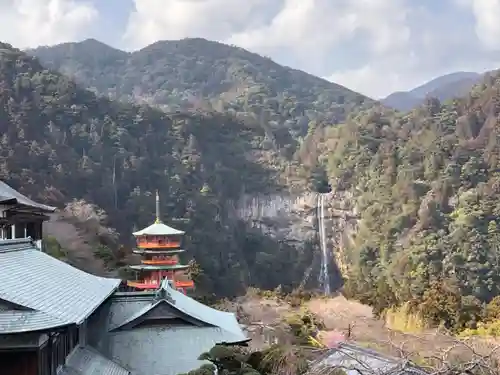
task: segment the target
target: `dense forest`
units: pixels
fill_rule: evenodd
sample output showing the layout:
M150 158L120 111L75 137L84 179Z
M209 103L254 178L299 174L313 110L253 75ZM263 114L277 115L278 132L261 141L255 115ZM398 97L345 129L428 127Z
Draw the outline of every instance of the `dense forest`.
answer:
M290 189L289 180L297 181L303 188L325 178L337 192L348 191L353 197L351 204L359 214L358 230L344 255L349 266L344 293L372 306L380 314L399 308L419 316L429 325L443 324L451 330L476 329L479 321L493 321L500 316L500 74L491 73L466 97L443 103L433 98L406 114L390 110L340 86L276 64L269 60L241 49L199 39L188 39L174 42L159 42L134 53L123 52L91 40L28 51L41 59L42 63L71 77L92 91L81 89L70 78L43 68L38 61L4 44L1 54L0 129L3 135L0 159L0 177L29 194L58 203L80 197L103 207L118 231L128 237L132 223L147 225L154 210L150 192L158 189L164 193L164 210L166 217L185 217L190 220L181 226L190 234L187 251L201 266L204 287L219 294L236 294L249 285L270 289L280 284L290 288L297 285L313 257L312 244L300 247L276 241L236 219L232 204L243 192L261 194Z
M405 115L378 108L353 117L338 127L318 129L314 139L322 153L321 157L335 188L352 192L361 218L353 243L346 253L350 266L346 292L375 307L378 312L396 305L424 316L430 324L442 324L451 329L474 328L484 313L484 304L492 301L487 310L488 319L497 318L500 287L500 74L492 73L465 98L442 104L436 99L430 99L421 107Z
M92 39L77 43L68 43L50 47L41 47L27 52L39 58L44 66L57 70L73 78L84 86L115 99L141 101L158 106L168 111L189 108L208 108L242 117L252 117L266 127L269 134L273 134L289 147L295 146L292 139L306 135L310 121L324 121L335 123L343 120L350 111L363 105L372 105L372 100L341 86L303 72L282 66L269 59L240 48L198 38L188 38L177 41L160 41L133 53L120 51Z
M128 244L133 225L145 226L151 223L154 213L154 192L157 188L163 195L162 208L165 218L180 217L189 220L184 224L177 224L189 234L186 245L188 257L193 257L201 268L202 285L206 290L224 295L238 294L249 284L272 289L280 284L290 286L302 276L304 264L309 264L311 255L285 243L279 243L248 226L235 217L233 203L243 191L263 193L280 188L275 171L258 161L262 154L274 152L262 148L266 133L252 121L242 121L232 116L206 111L167 113L147 106L111 101L79 87L67 77L44 68L36 59L6 44L0 44L0 178L33 198L60 206L74 199L83 199L105 210L112 224L122 236L122 242Z

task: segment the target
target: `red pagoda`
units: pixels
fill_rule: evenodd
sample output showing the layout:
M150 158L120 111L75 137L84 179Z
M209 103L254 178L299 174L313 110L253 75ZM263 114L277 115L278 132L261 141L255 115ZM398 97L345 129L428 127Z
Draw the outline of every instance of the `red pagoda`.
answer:
M141 264L129 266L132 269L138 272L138 281L128 281L128 286L141 290L157 290L165 277L170 280L175 288L185 293L190 289L194 288L194 284L187 274L188 265L183 265L179 263L178 254L185 251L181 249L181 241L185 232L178 230L164 224L160 218L160 204L159 195L157 191L156 198L156 221L145 229L132 233L136 239L137 249L133 252L142 256Z

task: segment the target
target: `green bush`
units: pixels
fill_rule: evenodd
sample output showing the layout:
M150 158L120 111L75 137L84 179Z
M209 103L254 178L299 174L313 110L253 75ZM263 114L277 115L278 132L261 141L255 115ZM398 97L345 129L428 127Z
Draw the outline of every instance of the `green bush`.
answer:
M54 236L48 236L43 239L43 246L44 252L58 259L62 259L66 257L66 252Z

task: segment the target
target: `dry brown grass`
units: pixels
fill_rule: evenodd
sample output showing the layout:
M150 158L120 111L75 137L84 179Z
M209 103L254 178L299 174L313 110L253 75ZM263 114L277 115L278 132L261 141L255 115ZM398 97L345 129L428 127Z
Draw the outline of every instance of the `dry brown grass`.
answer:
M471 356L471 350L465 346L469 345L479 353L488 353L498 343L481 339L476 339L469 341L464 345L459 345L457 339L446 333L438 330L430 330L417 334L408 334L392 330L385 326L384 321L375 317L372 312L371 308L358 302L345 299L343 296L331 298L315 298L303 305L323 320L328 331L333 330L346 333L351 326L351 335L350 340L361 346L392 355L401 356L403 351L405 355L410 355L414 358L423 358L430 357L442 352L450 351L449 355L466 359ZM253 295L240 298L237 303L254 325L264 325L274 326L279 324L284 316L300 309L292 308L286 303L275 299L263 298ZM255 341L257 346L264 345L257 329L251 336Z

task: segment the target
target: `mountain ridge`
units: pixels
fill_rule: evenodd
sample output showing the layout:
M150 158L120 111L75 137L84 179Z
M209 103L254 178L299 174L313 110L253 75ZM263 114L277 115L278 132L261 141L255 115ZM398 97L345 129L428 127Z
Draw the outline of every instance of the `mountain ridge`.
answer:
M408 91L403 91L395 92L382 99L381 103L391 108L406 112L423 104L426 98L433 97L443 101L466 95L475 84L479 83L481 79L484 75L479 73L471 72L454 72L437 77Z
M500 164L500 72L488 73L465 97L444 103L431 97L421 106L403 116L380 108L367 111L341 125L327 129L318 148L322 149L329 177L341 191L352 196L361 217L356 236L343 255L350 266L345 289L348 296L362 296L360 302L371 304L378 313L394 314L394 319L404 318L407 325L414 318L424 327L443 325L456 333L468 328L474 333L478 322L492 323L492 318L483 309L483 304L499 302L500 250L500 188L498 171Z
M43 65L74 78L77 82L98 93L114 99L143 102L167 110L173 110L197 107L211 108L223 112L230 112L243 116L251 116L262 122L270 123L273 131L287 129L294 138L306 135L310 121L342 122L352 111L361 107L374 105L376 101L340 85L299 70L283 66L270 59L241 48L199 38L188 38L175 41L160 41L133 52L124 52L109 47L108 53L97 53L105 44L94 40L32 49L28 53L39 58Z
M190 234L185 243L188 256L194 258L204 271L198 276L203 290L221 295L236 295L250 285L271 289L280 284L289 289L311 262L301 249L284 242L280 243L248 225L234 215L234 202L238 200L242 191L255 194L279 188L275 172L267 162L258 159L263 155L274 162L273 149L264 148L266 136L263 128L254 121L245 121L216 112L189 112L167 113L149 106L119 102L97 96L58 72L46 68L36 59L7 44L0 44L0 176L10 186L39 201L48 201L60 208L75 199L95 205L110 227L116 228L121 235L121 244L130 245L133 226L146 227L154 218L154 191L158 190L169 199L162 201L162 211L166 217L182 217L188 219L181 229ZM112 256L108 266L124 266L123 259ZM272 272L275 267L286 269L287 273Z

